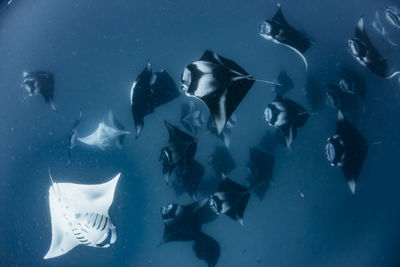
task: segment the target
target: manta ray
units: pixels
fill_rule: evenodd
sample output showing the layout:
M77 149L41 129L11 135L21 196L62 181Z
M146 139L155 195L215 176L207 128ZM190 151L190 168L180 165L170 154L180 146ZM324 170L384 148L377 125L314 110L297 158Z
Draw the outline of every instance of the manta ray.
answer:
M125 135L130 134L130 132L124 130L124 128L120 122L116 120L112 112L113 111L109 111L107 115L98 125L97 129L92 133L86 137L78 138L79 141L83 143L91 146L95 146L103 150L114 145L115 144L118 148L122 148L123 141Z
M193 246L193 250L197 258L206 262L209 267L214 267L219 259L220 253L220 245L214 238L202 232L202 225L210 222L216 219L216 215L215 211L211 205L211 200L207 198L187 205L182 205L171 203L161 208L161 215L164 222L164 232L162 241L160 245L170 242L183 241L194 241Z
M199 60L193 62L185 67L181 77L181 90L189 97L195 97L207 105L214 122L218 135L220 135L231 116L235 110L243 100L255 81L278 85L278 83L257 79L248 73L235 62L227 58L221 56L207 49Z
M251 191L247 188L235 182L229 178L225 176L223 176L222 180L218 186L217 192L211 195L210 198L211 203L210 204L215 211L216 214L224 214L243 225L243 219L244 213L251 195Z
M21 87L27 91L28 96L22 98L24 99L27 97L37 95L42 95L45 101L52 110L56 112L56 108L54 102L54 77L53 73L48 72L44 71L35 71L31 72L23 72L23 81Z
M347 40L347 49L353 58L357 60L359 64L368 68L372 72L378 76L386 79L390 79L400 74L400 71L390 72L388 64L387 59L383 57L376 47L371 41L365 29L364 23L364 19L365 18L361 17L358 22L355 30L354 37Z
M102 184L88 185L69 183L60 183L54 182L49 170L51 185L49 189L49 200L52 229L52 239L49 251L45 254L44 259L54 258L65 254L78 245L84 245L92 247L104 248L108 247L115 242L117 238L115 228L110 219L108 211L113 201L116 186L121 174L117 174L114 178L107 182Z
M337 127L335 134L328 138L325 148L325 155L331 166L341 168L352 194L355 195L356 185L364 163L368 150L368 144L365 138L344 116L341 110L338 110Z
M304 126L305 122L308 120L309 114L304 108L294 101L290 99L284 97L278 94L275 99L272 103L268 104L265 110L265 119L267 123L271 126L276 128L280 130L285 138L286 142L286 146L289 148L294 138L296 137L298 129Z
M303 33L299 31L290 25L283 14L280 4L278 4L278 9L274 16L270 19L265 20L262 24L259 25L259 32L260 36L275 43L283 45L289 48L298 54L302 59L304 63L307 71L308 67L308 64L306 59L303 54L308 50L312 43L310 39Z
M148 61L144 69L138 76L132 86L130 95L132 116L133 116L135 127L136 138L138 138L144 126L144 117L153 113L157 107L159 107L173 100L179 96L179 91L172 77L164 70L157 72L153 72L152 69L151 63Z

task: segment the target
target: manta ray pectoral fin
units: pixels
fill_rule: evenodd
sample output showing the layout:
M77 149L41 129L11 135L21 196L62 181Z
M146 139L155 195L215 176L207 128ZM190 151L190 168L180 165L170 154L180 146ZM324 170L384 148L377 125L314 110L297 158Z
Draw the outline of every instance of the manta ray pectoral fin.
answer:
M361 16L357 24L357 29L362 32L364 31L364 18L362 17Z
M201 232L200 232L193 245L193 249L198 259L206 261L208 267L214 267L216 264L219 258L220 254L220 246L217 241L213 238Z
M76 238L75 238L70 234L65 232L61 229L57 227L55 227L55 232L52 233L52 240L51 245L49 250L43 258L44 259L48 259L60 256L68 252L75 247L79 245L79 243Z
M280 3L277 3L277 5L278 9L273 18L274 21L278 22L283 25L289 25L285 17L284 17Z
M58 198L59 190L54 190L54 182L49 190L49 195L50 209L52 228L52 239L49 251L46 254L43 258L46 259L53 258L64 254L68 252L76 246L80 244L75 237L69 232L65 231L69 227L64 217L64 214L60 208Z
M147 60L145 69L146 69L147 72L151 72L152 70L152 66L150 60Z
M338 110L338 115L337 120L339 121L343 121L345 119L343 114L341 110Z
M353 178L352 180L349 180L347 181L351 192L353 196L355 195L356 187L356 182Z
M143 128L143 121L139 122L140 121L136 122L135 121L136 135L136 139L138 138Z
M51 99L47 101L46 101L49 106L53 111L57 111L56 107L55 106L54 101L55 100Z
M283 126L278 127L282 133L285 140L286 147L289 148L290 148L292 142L294 138L293 130L293 126L288 124L281 125Z
M230 147L230 135L226 133L223 132L222 134L223 138L223 141L227 149L228 148Z
M111 235L110 244L116 243L114 242L117 240L117 236L116 232L115 227L113 224L111 227Z

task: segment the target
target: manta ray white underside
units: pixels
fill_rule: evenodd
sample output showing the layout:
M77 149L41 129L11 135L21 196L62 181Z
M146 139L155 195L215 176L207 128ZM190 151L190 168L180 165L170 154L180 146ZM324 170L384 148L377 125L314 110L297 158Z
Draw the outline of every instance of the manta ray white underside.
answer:
M108 211L113 201L116 185L121 174L119 173L114 178L107 182L102 184L88 185L69 183L58 183L54 182L51 176L52 184L49 189L49 200L52 228L52 239L50 249L44 257L46 259L57 257L66 253L78 245L83 245L103 248L108 247L116 241L116 237L115 226L111 223Z
M123 129L116 120L112 112L110 110L107 115L98 125L97 129L92 133L86 137L78 138L79 141L88 145L92 146L96 146L103 150L114 145L114 143L117 147L122 148L122 141L120 137L124 135L130 134L130 132Z

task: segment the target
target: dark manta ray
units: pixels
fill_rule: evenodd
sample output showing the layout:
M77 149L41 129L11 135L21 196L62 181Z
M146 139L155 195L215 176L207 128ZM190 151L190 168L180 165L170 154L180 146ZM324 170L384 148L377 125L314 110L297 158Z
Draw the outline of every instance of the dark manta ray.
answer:
M372 72L381 77L388 79L392 78L400 73L400 71L397 71L391 74L389 73L387 60L383 57L372 43L369 38L365 30L364 25L364 19L365 18L361 17L358 22L355 32L355 37L348 40L347 43L347 48L351 55L363 66L369 68Z
M341 168L348 183L353 196L355 193L356 184L368 150L368 146L365 139L358 130L347 121L339 109L338 113L336 134L328 138L326 147L325 148L326 157L332 166L336 166Z
M275 160L273 156L258 148L254 147L250 149L250 158L247 167L249 174L247 179L250 186L250 190L257 194L261 201L262 200L269 186L272 179L272 173Z
M278 3L278 9L273 18L265 21L259 26L259 33L264 39L271 40L276 43L284 45L288 47L297 53L302 59L307 69L308 65L306 60L303 54L307 51L311 44L311 41L302 33L295 29L288 23L283 14L280 6Z
M227 174L233 170L236 166L236 164L234 160L230 154L228 149L224 146L216 146L214 153L208 158L208 161L209 165L213 168L218 178L222 178L223 174Z
M169 140L166 146L162 148L160 157L160 161L162 161L163 167L163 173L165 181L168 183L168 179L171 174L177 167L181 168L181 171L186 171L189 167L193 160L195 153L197 145L197 140L192 136L180 130L169 122L164 121L165 127L167 128L169 135Z
M153 73L150 62L147 62L145 69L141 72L131 87L131 108L136 130L136 138L138 138L143 128L145 116L153 113L155 108L167 103L179 96L179 91L174 81L171 77L164 69L159 72Z
M72 161L72 157L71 150L76 146L77 142L77 127L82 117L82 112L81 110L78 117L76 120L73 125L71 129L71 133L70 134L68 140L69 141L67 153L68 153L68 157L67 166L69 166L70 165Z
M188 96L197 98L203 101L207 106L213 118L217 131L218 135L221 133L230 117L250 89L256 79L237 64L230 60L208 50L206 50L200 59L186 66L181 77L181 88ZM274 83L262 80L265 83Z
M28 93L30 97L31 96L39 94L42 95L45 101L50 107L52 110L56 111L53 98L54 96L54 76L52 73L44 71L35 71L33 72L23 72L23 81L21 85Z
M239 223L243 225L243 218L246 207L248 202L250 198L250 191L245 187L241 185L224 176L218 187L217 192L212 195L211 198L212 203L211 204L214 208L217 214L225 214L234 220L239 221Z
M218 260L220 253L220 247L217 241L211 237L203 233L201 229L202 224L209 222L215 219L216 215L214 210L210 204L210 199L203 199L205 200L198 201L188 205L183 206L176 204L170 204L161 208L161 214L164 221L164 230L163 239L160 245L168 242L179 241L194 241L193 248L197 257L202 260L206 261L209 267L215 266Z
M197 145L197 140L192 136L180 130L168 122L164 121L166 127L169 133L169 141L167 145L162 148L160 159L163 165L163 173L165 181L169 184L169 177L174 170L177 178L171 183L178 194L184 189L193 199L197 199L197 188L201 181L205 171L203 166L198 162L193 159Z
M272 103L268 104L265 110L265 119L269 125L274 127L280 129L284 136L286 141L286 146L289 147L296 136L299 128L303 127L309 116L309 113L301 106L292 100L283 97L278 94L275 99Z
M279 74L277 81L281 86L276 85L273 91L277 94L283 95L287 92L291 90L293 88L294 84L292 80L288 75L286 71L282 70Z

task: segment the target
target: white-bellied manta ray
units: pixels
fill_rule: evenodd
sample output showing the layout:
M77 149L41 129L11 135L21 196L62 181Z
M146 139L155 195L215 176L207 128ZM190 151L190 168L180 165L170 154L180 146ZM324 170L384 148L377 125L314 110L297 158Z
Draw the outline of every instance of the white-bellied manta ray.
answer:
M52 239L50 248L44 257L46 259L57 257L65 254L78 245L83 245L101 248L106 248L115 242L117 238L115 228L110 219L108 212L113 201L116 185L120 177L120 173L108 182L101 184L88 185L71 183L62 183L54 182L49 171L51 185L49 189L49 200L52 230Z
M232 60L223 57L207 49L203 54L200 59L186 66L182 74L181 81L181 88L187 96L198 98L206 104L213 118L217 131L218 135L221 134L227 122L234 111L243 99L252 86L255 81L259 81L272 84L278 84L268 81L255 79L252 75L248 74L245 70Z
M216 192L210 196L211 205L217 214L225 214L234 220L238 221L243 226L243 219L244 213L251 195L251 191L247 188L235 182L228 177L224 176L222 180L218 186L217 192Z
M392 78L400 74L400 71L396 71L390 74L387 61L380 53L370 40L365 30L364 23L364 19L365 18L361 17L358 22L355 31L355 36L347 40L347 49L349 52L362 66L367 67L370 71L383 78L388 79Z
M368 145L365 139L357 129L344 117L344 116L340 109L338 112L336 133L332 136L328 138L325 149L326 159L330 162L331 166L340 167L342 170L346 180L353 195L355 194L356 187L356 183L360 174L368 149Z
M112 146L115 145L119 148L122 148L123 141L125 135L130 134L130 132L125 130L121 123L116 119L110 110L107 115L98 125L95 131L89 135L85 137L80 137L76 139L83 143L91 146L95 146L103 150Z
M266 108L264 113L266 122L271 126L280 129L284 136L285 137L286 145L289 148L293 140L296 136L299 128L303 127L309 116L309 114L304 108L294 101L284 97L278 94L275 99L272 103L268 104Z
M273 18L265 20L259 27L259 35L266 39L275 42L273 43L281 44L289 48L298 54L302 59L305 65L306 69L308 69L307 61L303 54L307 51L312 42L302 33L292 27L287 21L282 12L280 4L278 4L278 9Z

